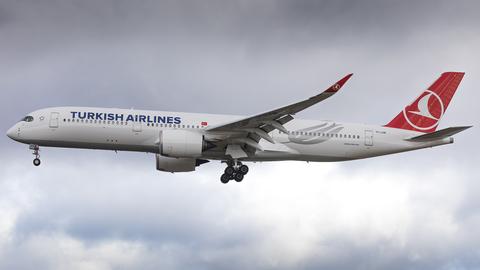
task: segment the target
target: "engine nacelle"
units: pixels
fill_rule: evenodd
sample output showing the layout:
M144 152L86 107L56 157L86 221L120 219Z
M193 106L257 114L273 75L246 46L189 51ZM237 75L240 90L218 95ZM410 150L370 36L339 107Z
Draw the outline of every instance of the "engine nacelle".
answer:
M171 172L186 172L195 171L195 167L210 161L206 160L191 158L173 158L161 156L160 154L156 154L156 169L160 171Z
M210 148L211 144L205 141L202 134L194 132L183 130L161 130L159 136L160 143L159 148L159 153L164 156L171 157L185 158L190 157L197 157L201 156L202 152Z

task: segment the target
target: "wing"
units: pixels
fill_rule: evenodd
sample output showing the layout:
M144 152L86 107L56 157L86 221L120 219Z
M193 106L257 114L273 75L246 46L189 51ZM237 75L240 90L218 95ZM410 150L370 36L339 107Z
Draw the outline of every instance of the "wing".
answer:
M306 100L302 101L266 112L255 115L231 122L209 127L206 131L228 131L241 130L247 128L252 128L267 124L273 124L278 129L284 132L286 132L282 125L294 118L290 116L330 97L340 90L345 83L353 74L349 74L326 90L325 91ZM279 126L271 122L276 122L280 124Z
M244 149L248 150L253 153L257 150L264 151L257 142L262 138L274 144L273 139L267 134L273 130L277 129L287 134L287 130L282 125L294 119L292 115L297 113L330 97L340 90L341 88L353 74L349 74L323 92L308 99L289 105L269 111L234 121L212 126L206 129L209 132L225 132L240 133L245 135L235 134L231 134L234 139L230 139L227 143L227 149L226 154L230 154L234 158L245 157L247 156L237 145L244 145Z

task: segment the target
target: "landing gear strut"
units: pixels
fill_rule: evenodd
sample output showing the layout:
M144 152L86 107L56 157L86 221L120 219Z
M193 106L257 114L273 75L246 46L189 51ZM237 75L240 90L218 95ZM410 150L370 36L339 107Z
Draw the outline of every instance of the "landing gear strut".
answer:
M35 160L34 158L33 163L35 166L39 166L41 164L39 151L40 151L38 145L30 144L30 150L34 150L33 155L35 155Z
M249 170L248 166L244 165L240 162L236 160L231 160L227 163L228 165L223 174L220 179L222 183L226 184L231 180L235 180L236 182L240 182L244 179L244 175L246 175L247 174Z

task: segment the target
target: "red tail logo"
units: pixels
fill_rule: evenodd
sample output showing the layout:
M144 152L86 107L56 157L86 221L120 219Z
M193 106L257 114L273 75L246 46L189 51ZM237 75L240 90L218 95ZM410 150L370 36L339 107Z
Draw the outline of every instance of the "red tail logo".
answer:
M445 107L443 102L441 98L434 92L429 90L423 92L421 96L410 105L403 110L403 114L407 122L413 127L419 130L429 130L437 126L445 111ZM430 112L430 109L435 110Z
M388 124L385 126L396 128L411 130L429 133L435 131L449 104L458 86L464 75L464 73L452 72L448 72L442 74L434 83L410 104Z

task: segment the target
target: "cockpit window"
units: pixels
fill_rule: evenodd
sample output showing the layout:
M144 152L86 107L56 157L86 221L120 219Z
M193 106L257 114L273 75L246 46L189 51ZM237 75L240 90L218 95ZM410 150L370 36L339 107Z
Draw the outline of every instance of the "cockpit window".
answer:
M31 122L35 119L31 116L27 116L23 118L19 121Z

